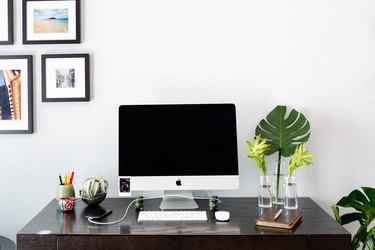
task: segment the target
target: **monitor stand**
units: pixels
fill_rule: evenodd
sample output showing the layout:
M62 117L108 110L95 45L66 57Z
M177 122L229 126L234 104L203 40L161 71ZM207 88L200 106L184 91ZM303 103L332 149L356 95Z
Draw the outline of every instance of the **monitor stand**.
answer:
M188 191L184 190L185 191L164 191L164 196L168 197L164 197L160 205L160 209L165 210L171 210L192 209L196 209L199 207L192 197L193 197L192 191Z

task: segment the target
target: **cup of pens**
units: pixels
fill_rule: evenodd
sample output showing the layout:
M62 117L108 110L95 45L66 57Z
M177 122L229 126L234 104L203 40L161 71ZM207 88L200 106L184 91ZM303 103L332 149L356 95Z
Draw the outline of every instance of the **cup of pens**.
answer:
M65 176L64 174L64 179L61 178L61 175L59 175L60 184L58 186L56 196L56 200L57 200L62 211L66 212L74 209L75 201L75 192L73 184L74 171L70 172L68 172Z

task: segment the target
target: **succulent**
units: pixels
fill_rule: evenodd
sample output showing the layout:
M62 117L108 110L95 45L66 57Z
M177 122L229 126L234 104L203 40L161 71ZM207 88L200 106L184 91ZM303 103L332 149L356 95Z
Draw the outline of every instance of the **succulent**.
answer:
M88 178L87 178L83 184L83 188L79 191L82 198L91 199L95 198L103 194L106 194L107 192L108 185L108 181L104 179L100 176L92 176Z

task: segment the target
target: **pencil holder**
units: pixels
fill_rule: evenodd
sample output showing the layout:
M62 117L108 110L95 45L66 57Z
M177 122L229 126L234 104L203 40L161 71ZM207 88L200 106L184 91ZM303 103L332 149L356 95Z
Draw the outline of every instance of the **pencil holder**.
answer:
M61 198L75 197L75 191L73 185L58 185L56 196L56 200L59 201L60 201Z

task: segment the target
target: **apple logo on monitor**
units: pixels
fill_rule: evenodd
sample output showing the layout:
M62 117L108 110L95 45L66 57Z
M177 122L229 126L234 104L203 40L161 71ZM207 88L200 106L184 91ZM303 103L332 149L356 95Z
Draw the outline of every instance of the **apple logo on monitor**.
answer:
M181 186L182 183L180 179L179 178L176 182L177 187L178 186Z

